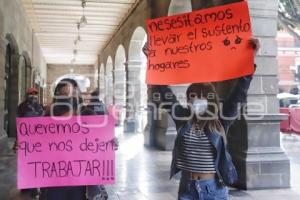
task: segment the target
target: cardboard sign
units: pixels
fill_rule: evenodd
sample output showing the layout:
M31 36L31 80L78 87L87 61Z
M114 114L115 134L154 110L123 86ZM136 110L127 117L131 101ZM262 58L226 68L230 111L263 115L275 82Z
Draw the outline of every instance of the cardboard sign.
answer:
M250 46L248 41L252 35L251 25L248 6L246 1L212 8L168 17L159 18L147 21L148 39L149 52L148 57L148 66L146 80L147 84L157 85L193 83L204 82L213 82L231 79L254 73L254 59L253 50Z
M47 117L27 118L17 118L18 146L18 189L58 186L100 185L101 184L113 184L115 180L115 165L114 140L114 121L113 117L104 115L105 116L75 116L68 119Z

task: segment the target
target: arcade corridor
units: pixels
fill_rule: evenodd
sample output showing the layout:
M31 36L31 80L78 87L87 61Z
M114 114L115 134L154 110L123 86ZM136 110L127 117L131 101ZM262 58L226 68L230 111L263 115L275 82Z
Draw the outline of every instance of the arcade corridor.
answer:
M177 198L177 188L179 180L169 180L169 170L171 159L171 152L160 151L153 148L147 148L143 146L143 138L142 134L137 134L123 135L123 131L121 127L116 129L120 139L120 148L117 153L117 178L116 185L107 187L109 194L109 199L114 200L173 200ZM300 166L299 154L300 142L300 137L288 137L282 137L282 144L291 160L291 172L293 176L291 180L292 185L291 189L261 190L251 190L247 191L232 189L230 190L231 200L263 200L270 198L277 200L289 199L290 200L296 200L300 198L300 172L299 174ZM6 166L15 166L15 160L14 156L11 152L8 156L0 158L0 176L2 184L0 186L0 195L1 199L14 200L27 200L18 197L18 193L14 187L15 183L15 167L10 167L8 171Z
M159 109L160 119L154 119L156 113L151 105L151 92L145 82L147 67L147 58L142 51L147 39L147 31L146 20L178 14L238 2L242 0L0 0L0 200L21 200L16 189L16 156L12 149L16 136L16 127L17 107L25 98L27 88L33 87L38 90L38 101L46 108L54 99L54 90L60 80L69 78L77 81L84 105L91 100L91 93L95 91L111 113L117 110L116 132L120 142L120 149L116 152L117 168L117 180L115 186L108 186L109 199L150 200L171 200L177 198L178 180L169 180L171 153L177 133L175 123L164 109ZM260 200L270 198L274 200L289 199L300 199L300 139L296 137L282 137L280 130L280 122L288 117L279 113L278 91L277 48L276 38L277 30L278 0L248 0L253 36L259 39L261 46L254 61L258 66L249 89L247 99L249 106L246 114L257 118L241 118L234 123L227 136L229 150L240 178L237 187L230 190L231 199L246 199ZM233 88L237 87L237 81L224 79L214 84L220 100L226 99ZM185 104L187 84L170 85L180 102ZM256 104L262 105L263 109L257 109Z

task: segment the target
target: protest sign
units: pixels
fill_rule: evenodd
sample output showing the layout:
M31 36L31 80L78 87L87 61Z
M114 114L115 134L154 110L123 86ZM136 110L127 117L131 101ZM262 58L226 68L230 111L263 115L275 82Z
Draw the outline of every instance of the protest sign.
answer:
M18 146L18 189L29 188L59 186L95 185L106 184L113 184L115 180L115 155L114 151L115 147L114 142L114 121L113 117L106 115L101 116L74 116L67 119L60 117L55 117L17 118Z
M227 80L254 73L254 60L253 50L250 46L248 41L252 36L251 25L248 6L246 1L242 2L230 4L173 16L154 19L147 21L148 40L149 51L148 56L148 63L146 79L146 83L154 85L194 83L203 82L211 82Z

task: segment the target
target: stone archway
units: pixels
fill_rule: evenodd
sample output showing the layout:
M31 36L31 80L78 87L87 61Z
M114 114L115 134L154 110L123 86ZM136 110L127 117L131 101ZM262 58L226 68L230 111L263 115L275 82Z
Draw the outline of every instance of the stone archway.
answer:
M128 53L128 60L127 64L128 68L127 81L127 100L126 104L127 109L126 118L125 128L125 132L142 132L147 124L147 114L146 110L147 106L147 86L145 82L146 65L147 61L146 56L142 52L142 48L146 41L147 35L145 31L142 27L137 27L134 32L131 38Z
M27 88L32 86L32 64L30 58L30 57L27 51L24 51L22 54L23 58L24 56L26 68L25 72L26 82L25 80L26 85L26 89Z
M5 70L5 86L4 91L5 89L4 102L4 129L9 137L15 137L16 135L16 124L17 110L17 106L19 102L19 78L15 78L20 76L19 75L19 49L16 41L13 35L11 34L7 34L6 39L8 43L6 47Z
M192 11L192 7L191 0L171 0L170 5L168 11L168 16L174 15L178 14Z
M31 87L31 76L32 71L31 62L29 55L25 50L19 58L18 69L18 79L19 97L19 103L25 99L26 95L26 89L30 87ZM39 89L38 87L37 89Z
M113 105L114 103L114 99L113 78L113 61L111 57L112 56L109 56L106 63L105 72L105 102L107 106Z
M168 16L170 16L183 13L190 12L192 11L192 5L191 0L171 0L168 11ZM185 94L185 92L188 86L188 84L186 84L182 85L171 86L178 94L182 94L180 96L178 95L177 97L180 102L184 104L186 103ZM172 120L167 120L170 121ZM170 128L170 123L169 126Z
M115 60L114 79L114 103L120 112L119 121L119 123L123 123L124 119L125 119L126 109L125 110L126 104L126 72L125 68L126 60L126 55L124 47L121 44L116 51Z
M105 91L105 72L104 65L102 62L100 66L99 79L99 93L100 91L99 98L103 101L105 101L105 94L106 96Z
M26 61L24 56L22 55L21 54L19 58L18 69L18 92L19 90L18 97L18 104L20 104L24 99L25 101L26 95Z
M167 150L172 150L174 142L177 134L175 124L169 114L164 110L160 110L160 115L162 118L158 120L152 118L155 113L150 106L148 115L150 120L148 126L148 131L145 135L145 144L149 146L156 146L162 149ZM170 16L178 14L192 11L191 0L171 0L168 5L166 15ZM179 101L184 104L185 102L185 92L187 88L187 85L177 85L175 86L171 86L175 94L181 94L178 98ZM166 7L166 1L165 4ZM155 8L154 11L155 13ZM152 114L151 111L152 110Z

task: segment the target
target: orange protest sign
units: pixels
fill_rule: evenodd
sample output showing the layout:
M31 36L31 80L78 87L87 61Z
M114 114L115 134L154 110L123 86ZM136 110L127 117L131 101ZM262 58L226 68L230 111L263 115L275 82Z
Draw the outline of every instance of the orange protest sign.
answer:
M247 1L243 2L235 3L179 15L168 17L159 18L147 21L148 40L149 50L146 83L155 85L160 84L177 84L221 81L235 78L254 73L253 61L254 59L253 51L248 42L252 35L251 25Z

